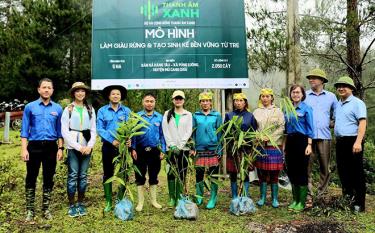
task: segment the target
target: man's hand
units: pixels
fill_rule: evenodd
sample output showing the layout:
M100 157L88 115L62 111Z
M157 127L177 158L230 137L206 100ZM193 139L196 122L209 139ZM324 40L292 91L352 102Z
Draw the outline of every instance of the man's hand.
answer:
M312 153L312 149L310 144L308 144L305 150L305 155L307 156L311 154Z
M196 155L196 151L194 150L190 150L189 153L191 156L195 156Z
M137 160L137 154L136 150L132 150L131 154L134 160Z
M361 143L356 141L353 146L353 153L360 153L362 150L362 144Z
M29 161L29 153L27 149L25 149L21 151L21 154L22 160L26 162L27 161Z
M59 149L58 148L57 155L57 160L61 161L63 157L63 150Z
M119 147L120 143L118 140L114 140L112 143L113 146L118 147Z

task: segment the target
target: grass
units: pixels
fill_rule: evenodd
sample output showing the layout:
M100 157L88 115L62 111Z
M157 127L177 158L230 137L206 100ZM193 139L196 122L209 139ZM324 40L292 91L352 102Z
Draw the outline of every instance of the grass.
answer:
M20 160L20 140L18 132L11 132L11 139L13 143L0 145L0 161L11 161L11 166L6 170L0 170L2 182L6 181L6 186L0 197L0 232L42 232L46 231L53 232L135 232L139 233L146 232L288 232L281 229L298 229L298 232L319 232L313 229L320 229L320 232L324 232L324 227L331 226L338 230L332 232L375 232L375 216L374 212L375 200L374 196L367 196L367 212L356 215L344 210L331 210L328 217L326 213L320 215L312 211L306 211L302 213L295 213L287 211L287 206L291 198L290 191L280 190L280 208L274 210L270 205L270 199L269 195L267 206L258 209L255 214L246 216L234 216L229 213L230 194L229 181L225 180L219 190L219 200L216 208L212 210L205 210L204 206L200 207L199 217L197 221L174 220L173 215L173 209L167 208L160 210L152 208L149 202L149 195L147 191L144 209L141 213L137 213L134 220L126 222L115 219L112 214L103 215L104 200L101 181L102 171L101 164L100 143L97 143L92 159L89 174L89 186L87 192L87 198L88 216L70 219L67 214L66 179L66 166L62 162L58 163L51 209L54 216L54 220L48 221L42 219L40 210L41 202L41 173L39 177L36 206L37 214L36 224L31 225L24 223L25 212L24 189L25 163ZM167 202L166 176L163 168L159 178L159 192L158 199L159 203L165 206ZM250 192L255 201L259 198L258 186L251 185ZM330 196L340 197L340 189L330 186ZM192 183L189 191L194 192ZM207 203L207 194L204 202ZM135 194L135 184L133 190Z

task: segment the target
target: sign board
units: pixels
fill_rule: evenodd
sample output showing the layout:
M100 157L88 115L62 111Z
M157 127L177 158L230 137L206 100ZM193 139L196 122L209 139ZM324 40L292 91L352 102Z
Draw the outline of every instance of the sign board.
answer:
M245 88L249 86L247 67L247 53L245 29L244 4L243 0L149 0L93 0L92 67L92 89L99 90L111 84L122 85L128 89L165 89L188 88Z

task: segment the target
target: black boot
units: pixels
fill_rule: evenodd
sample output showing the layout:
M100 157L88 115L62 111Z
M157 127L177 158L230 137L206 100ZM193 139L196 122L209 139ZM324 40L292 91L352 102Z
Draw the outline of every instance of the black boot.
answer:
M46 220L50 220L52 219L52 215L49 210L49 208L51 200L51 194L52 190L47 188L43 188L43 201L42 206L43 216Z
M28 222L33 222L35 214L35 188L26 188L26 194L25 192L26 200L26 205L27 215L25 221Z

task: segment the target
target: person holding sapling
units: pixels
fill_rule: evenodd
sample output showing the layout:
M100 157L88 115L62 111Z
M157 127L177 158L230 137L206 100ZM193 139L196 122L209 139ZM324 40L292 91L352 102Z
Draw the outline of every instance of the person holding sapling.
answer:
M265 205L267 190L267 184L271 184L272 205L275 209L279 206L278 197L278 177L280 172L283 168L284 161L283 157L282 148L284 125L285 127L284 115L280 109L274 105L274 94L272 89L266 88L261 90L259 97L259 101L258 108L253 113L257 122L258 130L260 131L269 129L271 139L275 142L277 146L271 144L270 138L265 137L263 138L261 147L257 148L261 155L256 157L255 168L256 166L260 185L260 199L257 203L259 207Z
M208 172L209 178L211 182L210 189L210 198L206 207L208 209L212 209L216 206L218 188L217 177L215 177L219 172L219 162L222 152L222 147L220 144L221 133L216 134L217 129L222 125L222 118L219 112L212 109L212 100L213 94L210 92L204 92L199 94L199 102L202 110L193 113L193 129L194 127L193 137L195 144L195 150L193 153L196 157L195 163L196 175L196 194L197 196L196 201L197 205L201 205L203 203L204 187L204 176L206 169Z
M169 201L168 205L172 207L177 205L178 200L183 191L183 184L184 186L188 165L188 157L190 148L186 145L192 133L192 114L184 108L185 95L183 91L177 90L173 92L172 97L173 107L164 113L162 126L163 132L167 147L170 157L166 159L169 165L169 170L167 176L168 181Z
M96 121L95 112L92 106L87 103L87 97L90 90L83 82L75 82L69 92L73 100L73 102L64 109L61 121L61 131L68 150L68 156L67 160L68 166L67 191L69 203L68 216L73 217L82 216L88 214L84 204L84 200L87 183L87 173L89 166L91 155L96 139ZM75 194L77 189L78 191L78 199L76 204L75 202Z
M97 119L97 131L102 140L103 144L102 149L102 158L104 174L103 177L103 184L106 202L106 205L104 209L105 212L108 212L112 210L112 183L106 183L107 180L112 177L114 172L114 168L113 159L119 155L119 150L120 142L115 137L118 128L120 123L128 120L131 110L127 107L121 104L121 101L125 99L126 95L126 90L123 86L115 85L111 85L103 89L103 95L109 100L109 104L102 107L98 110ZM122 197L126 187L120 186L119 190L118 197ZM128 146L130 146L130 142L128 142Z
M241 131L247 131L249 130L254 131L258 128L257 127L256 121L252 113L248 111L248 101L246 95L243 93L235 93L233 96L233 105L234 111L226 113L224 123L228 122L235 116L242 118ZM237 178L240 168L242 156L250 154L251 146L243 146L238 150L236 154L232 153L233 149L231 148L238 145L227 145L227 164L226 162L227 171L230 175L231 187L232 199L238 198L238 191ZM244 184L243 182L245 196L249 196L249 185L250 187L248 171L252 165L249 165L249 168L245 168L246 172L245 171Z
M148 128L144 127L140 130L145 134L132 138L132 151L133 163L137 168L139 172L135 172L138 196L138 203L136 207L136 211L142 211L144 202L144 185L146 181L146 173L148 170L149 181L150 187L151 203L156 209L160 209L163 207L156 201L156 195L158 180L158 176L161 166L161 160L163 159L166 148L165 140L163 135L162 126L162 115L155 111L156 96L150 93L149 93L144 96L142 101L144 110L137 112L139 116L149 123Z
M308 183L308 170L309 157L312 152L312 139L314 135L313 128L313 111L311 107L304 102L306 96L304 88L302 86L295 84L290 89L289 96L295 108L295 113L285 113L286 131L287 135L285 145L285 157L287 169L287 173L292 185L293 201L288 207L289 210L300 211L304 210L308 189L307 187Z

